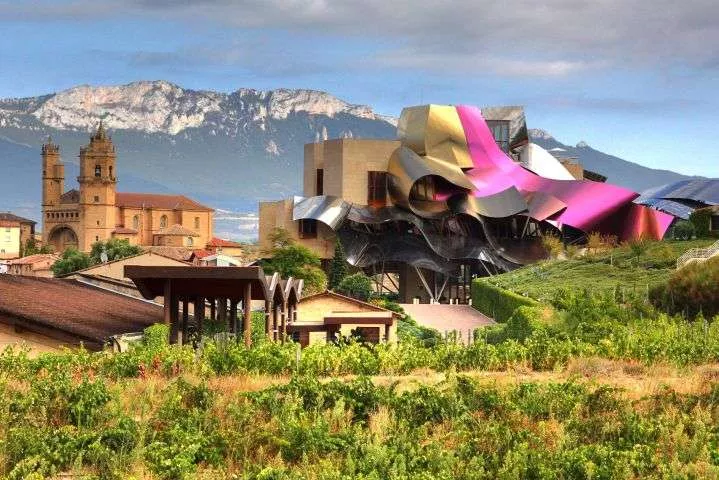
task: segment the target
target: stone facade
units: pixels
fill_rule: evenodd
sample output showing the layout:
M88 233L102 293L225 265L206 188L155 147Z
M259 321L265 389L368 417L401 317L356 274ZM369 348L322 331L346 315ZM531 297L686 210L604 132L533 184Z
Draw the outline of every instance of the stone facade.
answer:
M181 195L165 195L117 192L116 150L102 123L91 137L89 144L80 150L80 174L78 178L79 190L64 191L64 166L60 159L60 148L50 140L42 147L42 200L43 242L60 252L72 246L88 253L93 243L113 238L126 239L132 244L144 246L173 244L190 245L200 249L212 239L213 223L213 210ZM193 233L188 238L167 240L162 233L172 227L178 227Z

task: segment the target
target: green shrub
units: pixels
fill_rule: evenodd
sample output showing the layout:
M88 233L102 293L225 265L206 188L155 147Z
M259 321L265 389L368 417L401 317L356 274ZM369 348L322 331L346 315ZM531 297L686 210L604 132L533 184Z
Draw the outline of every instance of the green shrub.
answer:
M710 207L698 209L693 211L688 220L693 224L697 238L706 238L710 236L710 224L713 213L713 209Z
M373 292L373 284L372 280L362 272L359 272L354 274L344 277L338 286L337 291L342 294L364 301L368 301Z
M698 261L690 262L681 268L675 271L667 282L654 288L650 292L650 299L653 304L671 314L679 313L683 314L689 318L693 318L700 313L708 317L712 317L719 314L719 257L715 256L704 261Z
M694 237L696 233L694 224L690 221L684 220L679 220L675 222L672 228L672 238L679 240L690 240Z
M490 284L486 279L475 279L472 284L472 306L481 312L498 322L506 322L512 315L517 308L521 306L538 306L539 303L530 298L519 295L515 293Z

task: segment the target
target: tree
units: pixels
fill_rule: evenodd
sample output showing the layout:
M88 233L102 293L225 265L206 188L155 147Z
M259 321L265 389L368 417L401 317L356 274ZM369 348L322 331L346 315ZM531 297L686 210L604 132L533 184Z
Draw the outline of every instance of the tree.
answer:
M364 301L368 301L371 296L373 291L372 280L362 272L359 272L355 274L347 276L343 279L337 289L339 293Z
M92 265L92 262L90 256L73 248L68 248L63 253L61 258L53 264L51 268L55 277L65 275L88 267Z
M38 254L47 254L52 252L51 247L47 246L38 247L36 239L33 237L31 237L26 240L24 248L20 256L28 256Z
M711 207L696 209L690 216L689 221L693 224L695 231L696 238L705 238L709 237L711 216L713 211Z
M334 254L330 266L328 285L330 290L335 290L346 276L348 275L347 263L343 247L340 241L336 239Z
M691 240L695 233L695 228L693 223L689 221L685 220L680 220L676 222L673 228L673 236L675 239L686 240Z
M120 239L112 238L105 242L97 242L92 245L90 255L92 264L102 263L101 255L104 250L107 254L107 260L112 261L140 254L142 250L139 246L131 245L127 239Z
M317 255L307 248L303 246L295 244L288 236L275 244L269 253L270 258L262 262L262 266L265 271L269 273L277 272L284 279L291 277L304 280L304 289L305 293L310 294L318 293L324 291L327 287L327 277L322 269L320 259Z

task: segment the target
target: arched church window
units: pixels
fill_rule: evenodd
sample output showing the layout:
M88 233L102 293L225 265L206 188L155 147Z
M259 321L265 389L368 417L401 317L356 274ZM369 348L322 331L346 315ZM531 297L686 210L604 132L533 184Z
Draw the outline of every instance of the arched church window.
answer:
M160 228L166 228L167 226L167 221L168 219L166 215L162 215L160 219Z
M112 177L113 173L113 167L111 166L109 166L109 176Z
M100 165L96 165L95 168L95 177L101 177L101 167Z
M193 246L193 238L191 237L187 237L187 246Z
M133 229L138 230L139 228L139 216L134 214L132 222L133 228Z
M200 227L200 217L195 217L194 220L194 227L197 231Z

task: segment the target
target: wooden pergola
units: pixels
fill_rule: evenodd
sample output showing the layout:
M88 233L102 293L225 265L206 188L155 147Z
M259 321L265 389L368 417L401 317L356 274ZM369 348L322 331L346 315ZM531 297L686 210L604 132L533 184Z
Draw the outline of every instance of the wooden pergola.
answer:
M192 321L197 331L202 333L203 323L209 312L209 320L224 322L228 332L239 336L241 331L246 346L251 346L251 326L252 300L263 301L265 320L265 333L269 339L284 341L287 333L287 323L296 321L296 307L303 281L281 280L278 275L266 276L260 267L133 266L125 266L124 275L133 281L145 299L164 298L164 323L170 327L170 343L182 343L187 341L190 322L190 304L193 308ZM242 316L237 315L241 310Z

